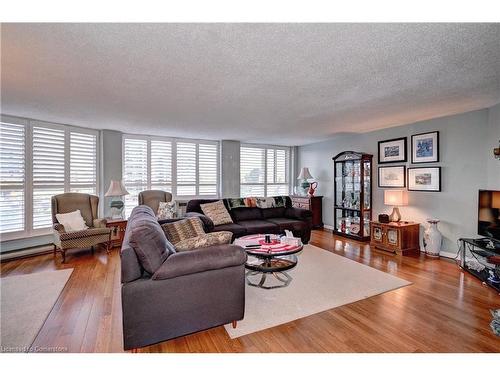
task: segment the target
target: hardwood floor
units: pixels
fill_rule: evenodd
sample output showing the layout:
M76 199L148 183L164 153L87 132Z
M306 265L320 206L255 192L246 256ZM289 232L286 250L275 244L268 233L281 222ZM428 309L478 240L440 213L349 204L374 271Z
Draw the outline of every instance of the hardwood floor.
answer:
M464 273L452 260L394 256L371 250L368 245L334 236L328 231L318 230L313 232L311 244L410 281L412 285L259 332L231 340L222 326L141 349L138 352L500 352L500 338L493 335L489 326L491 319L489 308L500 308L500 296L471 275ZM97 250L93 257L89 251L68 252L67 264L55 263L51 254L1 263L1 277L57 269L74 268L73 274L34 342L34 346L55 347L66 347L69 352L122 352L120 285L120 267L118 249L114 249L108 257L104 250Z

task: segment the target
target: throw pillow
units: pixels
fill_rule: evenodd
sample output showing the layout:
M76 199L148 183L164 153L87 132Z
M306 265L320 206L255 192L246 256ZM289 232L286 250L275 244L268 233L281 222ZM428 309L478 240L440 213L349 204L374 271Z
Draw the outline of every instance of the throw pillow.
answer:
M244 202L246 207L257 207L256 204L256 198L254 197L246 197L248 198L244 198Z
M234 208L242 207L246 207L245 203L243 198L229 198L227 199L226 200L227 204L230 210Z
M230 244L232 237L232 232L224 231L218 232L213 232L205 234L195 237L183 240L175 244L175 249L179 252L193 250L212 246L219 245Z
M170 202L159 202L159 206L158 208L157 215L156 215L158 220L171 219L173 219L176 212L176 204L175 200Z
M201 220L197 217L188 218L170 223L161 224L161 226L168 240L175 246L180 241L199 236L205 234Z
M205 204L201 204L200 207L204 214L212 220L215 226L220 225L233 223L232 219L224 204L222 200L214 202Z
M256 200L256 206L260 208L271 208L275 206L275 203L274 198L270 197L266 198L262 197L257 197Z
M273 206L276 207L286 207L286 196L276 196L274 197L273 197L275 205Z
M85 223L85 222L81 214L80 209L72 212L61 214L56 214L56 218L59 223L64 226L66 232L81 231L89 228Z

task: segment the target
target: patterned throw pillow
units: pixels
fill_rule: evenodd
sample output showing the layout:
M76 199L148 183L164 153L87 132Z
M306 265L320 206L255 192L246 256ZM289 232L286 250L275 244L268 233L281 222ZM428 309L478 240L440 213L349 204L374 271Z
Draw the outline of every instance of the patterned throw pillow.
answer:
M156 215L158 220L171 219L173 219L175 215L176 211L176 204L175 200L170 202L159 202L159 206L158 208L157 215Z
M224 204L222 200L220 200L212 203L202 204L201 203L200 207L204 214L212 220L215 226L220 225L233 223L232 219Z
M217 245L230 244L232 237L232 233L227 231L220 231L218 232L213 232L205 234L195 237L184 240L179 242L175 244L175 249L179 252L192 250Z
M275 196L273 198L275 202L274 208L275 207L286 207L286 196Z
M248 198L244 198L244 202L246 207L257 207L256 202L256 198L254 197L246 197Z
M161 226L167 238L174 246L181 241L199 236L205 234L201 220L196 217L192 217L194 218L189 218L169 223L162 224Z
M227 198L226 201L228 206L230 210L234 208L242 207L246 207L245 203L243 198Z
M270 197L267 198L263 197L257 197L256 200L256 206L260 208L270 208L275 207L275 202L274 198Z

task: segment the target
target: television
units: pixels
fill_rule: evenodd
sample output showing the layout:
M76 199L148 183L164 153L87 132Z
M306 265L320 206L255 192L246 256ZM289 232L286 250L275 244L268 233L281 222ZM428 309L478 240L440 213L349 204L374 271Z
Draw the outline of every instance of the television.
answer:
M479 190L478 209L478 234L500 242L500 191L488 190Z

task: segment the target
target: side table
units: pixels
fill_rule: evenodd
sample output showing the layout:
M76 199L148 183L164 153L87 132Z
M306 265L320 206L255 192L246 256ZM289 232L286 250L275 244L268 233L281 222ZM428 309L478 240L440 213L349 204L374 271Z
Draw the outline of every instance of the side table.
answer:
M127 220L125 219L107 219L106 227L111 228L112 227L110 248L119 247L121 247L125 232L127 224Z

